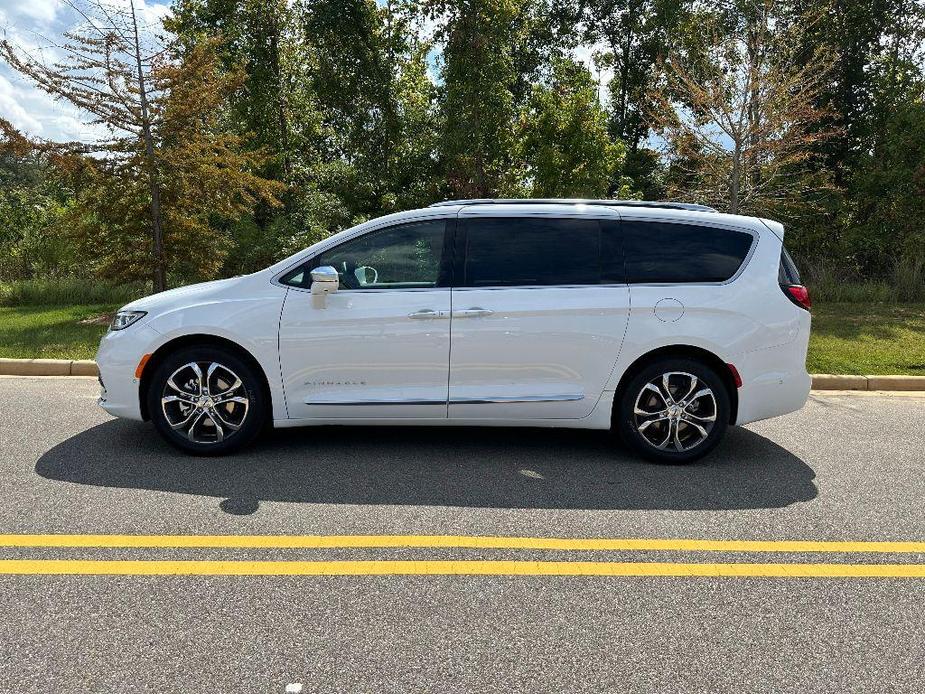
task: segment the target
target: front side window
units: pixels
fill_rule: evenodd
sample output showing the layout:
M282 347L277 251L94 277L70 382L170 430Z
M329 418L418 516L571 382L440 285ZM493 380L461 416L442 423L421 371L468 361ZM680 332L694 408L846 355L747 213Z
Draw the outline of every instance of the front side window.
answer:
M601 237L600 226L596 220L534 217L526 218L501 217L470 219L465 224L466 241L463 285L470 287L574 285L599 284L602 276L601 261Z
M748 233L713 227L662 222L626 221L621 224L627 281L635 284L725 282L736 274L747 256L754 238Z
M282 279L283 283L305 288L311 284L309 267L332 266L337 270L342 290L429 288L437 286L443 256L446 221L441 219L409 223L370 233L343 243L315 257L307 266L295 271Z

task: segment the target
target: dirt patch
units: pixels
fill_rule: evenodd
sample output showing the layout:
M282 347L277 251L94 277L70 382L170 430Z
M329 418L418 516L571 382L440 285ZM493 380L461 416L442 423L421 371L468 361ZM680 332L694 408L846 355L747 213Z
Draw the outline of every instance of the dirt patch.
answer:
M114 313L105 313L89 317L78 321L79 324L84 325L109 325L113 319Z

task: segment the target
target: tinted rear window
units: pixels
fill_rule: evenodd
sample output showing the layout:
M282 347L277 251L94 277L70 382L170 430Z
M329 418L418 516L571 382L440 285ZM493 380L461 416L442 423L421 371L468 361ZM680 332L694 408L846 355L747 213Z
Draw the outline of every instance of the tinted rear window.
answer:
M463 284L470 287L489 286L572 285L597 284L601 282L601 236L600 227L596 220L534 217L528 218L473 218L465 223L466 235L465 262Z
M706 226L656 222L627 221L622 224L627 281L631 283L676 283L721 282L726 281L736 274L749 252L753 239L748 233Z
M779 283L783 285L801 285L799 272L792 258L786 248L782 247L779 271Z

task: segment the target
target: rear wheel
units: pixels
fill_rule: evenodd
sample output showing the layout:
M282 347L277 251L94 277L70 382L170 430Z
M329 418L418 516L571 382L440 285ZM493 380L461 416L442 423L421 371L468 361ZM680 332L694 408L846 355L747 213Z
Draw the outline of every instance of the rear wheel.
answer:
M627 445L645 458L660 462L684 463L698 459L710 452L719 442L727 429L730 414L729 395L721 378L713 369L701 362L689 359L663 359L646 366L632 377L618 402L617 425L620 436Z
M266 419L267 405L261 383L252 367L229 350L212 346L186 348L169 356L160 364L151 381L148 393L148 410L155 427L168 442L187 452L200 455L218 455L233 452L250 442L261 430Z

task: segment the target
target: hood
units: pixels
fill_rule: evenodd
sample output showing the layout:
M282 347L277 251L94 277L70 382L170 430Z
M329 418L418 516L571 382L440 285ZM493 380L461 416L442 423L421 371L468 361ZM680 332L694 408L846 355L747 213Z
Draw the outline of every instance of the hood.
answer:
M168 290L136 300L124 306L121 310L134 310L145 311L149 313L158 313L192 303L196 303L214 296L219 296L245 279L244 275L227 279L204 282Z

